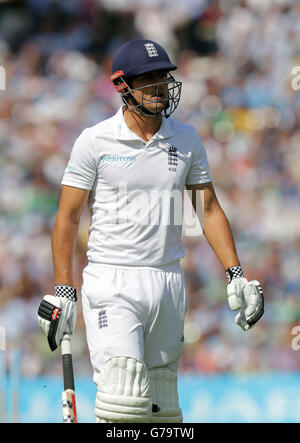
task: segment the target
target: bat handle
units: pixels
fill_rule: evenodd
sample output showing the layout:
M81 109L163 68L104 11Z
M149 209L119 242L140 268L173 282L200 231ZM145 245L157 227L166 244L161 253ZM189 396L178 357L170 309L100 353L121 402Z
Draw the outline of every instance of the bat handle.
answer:
M71 348L71 338L70 334L68 332L64 333L63 338L61 343L61 347L62 361L63 370L64 388L65 390L70 389L75 390L74 385L74 379L73 368Z

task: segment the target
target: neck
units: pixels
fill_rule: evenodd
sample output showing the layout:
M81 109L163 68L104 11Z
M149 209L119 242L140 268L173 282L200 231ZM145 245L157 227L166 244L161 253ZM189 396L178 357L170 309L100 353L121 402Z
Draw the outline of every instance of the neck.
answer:
M126 108L123 113L125 121L129 129L143 139L144 141L148 142L154 135L159 129L161 125L162 119L161 115L153 117L149 117L145 115L142 115L130 110L130 109Z

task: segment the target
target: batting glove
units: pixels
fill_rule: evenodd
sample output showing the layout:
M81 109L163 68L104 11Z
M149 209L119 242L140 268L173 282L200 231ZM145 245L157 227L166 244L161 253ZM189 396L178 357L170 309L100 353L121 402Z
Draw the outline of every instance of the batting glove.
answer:
M60 345L64 332L68 331L72 335L75 328L77 314L76 303L77 299L75 287L64 285L57 285L55 288L55 295L45 295L38 309L38 322L42 331L45 335L47 337L50 348L53 352Z
M229 307L234 311L239 310L238 314L235 317L235 322L245 331L252 327L262 316L264 312L264 298L262 289L260 283L256 280L248 281L243 274L242 268L239 266L235 266L225 270L229 283L227 287L227 292Z

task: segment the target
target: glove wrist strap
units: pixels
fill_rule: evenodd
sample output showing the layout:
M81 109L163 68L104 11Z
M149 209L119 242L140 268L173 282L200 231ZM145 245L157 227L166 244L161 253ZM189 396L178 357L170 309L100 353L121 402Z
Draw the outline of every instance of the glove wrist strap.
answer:
M77 301L77 297L76 290L73 286L65 285L55 285L55 288L54 295L58 297L64 297L71 301L75 302Z
M226 275L228 279L229 284L234 278L240 277L244 277L243 271L241 267L241 266L237 265L239 266L235 266L228 268L225 272Z

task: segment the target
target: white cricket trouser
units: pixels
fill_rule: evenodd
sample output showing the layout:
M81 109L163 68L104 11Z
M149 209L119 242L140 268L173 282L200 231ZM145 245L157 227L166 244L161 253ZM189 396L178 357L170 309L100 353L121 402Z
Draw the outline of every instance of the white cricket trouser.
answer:
M86 326L87 340L94 372L94 380L97 384L99 373L108 359L115 356L127 356L143 361L149 368L174 365L175 370L182 351L184 338L183 336L184 320L188 305L188 300L183 271L178 261L166 265L150 267L144 267L89 263L83 272L83 281L81 293L84 319Z

